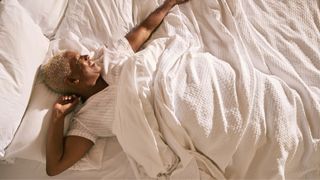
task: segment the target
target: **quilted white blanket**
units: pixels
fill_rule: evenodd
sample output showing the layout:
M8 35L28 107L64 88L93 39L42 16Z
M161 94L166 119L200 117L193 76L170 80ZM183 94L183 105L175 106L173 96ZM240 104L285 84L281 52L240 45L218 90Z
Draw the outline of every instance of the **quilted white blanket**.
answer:
M267 2L262 0L252 1L221 0L213 1L205 0L200 3L197 1L175 8L165 21L146 48L128 61L123 68L120 81L121 89L118 94L116 118L114 125L114 131L121 145L130 158L138 176L143 177L169 176L173 179L186 177L191 178L289 178L320 178L320 65L319 2L315 0L305 2L289 1L285 3L273 0ZM145 0L135 2L136 7L144 7ZM142 11L157 6L155 2ZM136 16L136 21L143 18Z

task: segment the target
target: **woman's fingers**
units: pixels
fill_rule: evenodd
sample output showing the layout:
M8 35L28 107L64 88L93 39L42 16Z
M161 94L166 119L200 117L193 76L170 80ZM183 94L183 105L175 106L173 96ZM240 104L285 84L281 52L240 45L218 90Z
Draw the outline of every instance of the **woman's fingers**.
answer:
M63 105L70 103L72 103L76 101L74 100L79 100L79 97L75 95L62 95L64 96L60 96L58 99L56 103Z
M64 96L60 96L57 101L53 106L54 110L55 110L61 113L59 114L65 115L71 112L76 106L79 103L80 99L80 98L75 95L62 95Z

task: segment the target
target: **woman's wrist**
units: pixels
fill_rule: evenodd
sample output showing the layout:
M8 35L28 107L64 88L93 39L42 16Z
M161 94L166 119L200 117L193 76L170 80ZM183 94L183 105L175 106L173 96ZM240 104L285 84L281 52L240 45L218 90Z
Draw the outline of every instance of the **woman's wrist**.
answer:
M177 4L175 0L167 0L163 3L166 5L169 7L170 7L170 10L172 8Z
M64 121L65 115L63 113L56 110L53 110L52 114L52 118L53 122L57 122Z

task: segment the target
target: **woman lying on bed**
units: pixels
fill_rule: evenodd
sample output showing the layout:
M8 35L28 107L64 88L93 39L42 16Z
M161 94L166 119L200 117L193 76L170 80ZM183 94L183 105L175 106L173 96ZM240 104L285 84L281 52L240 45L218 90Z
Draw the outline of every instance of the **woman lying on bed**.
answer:
M133 29L122 39L118 41L113 49L106 49L104 56L110 55L108 65L104 64L104 69L87 55L81 55L77 52L69 51L56 55L46 64L42 66L41 71L45 82L50 89L62 94L70 94L61 96L54 104L49 127L47 134L46 157L46 169L48 176L57 175L70 167L83 157L90 149L94 144L98 137L105 137L114 136L112 133L112 123L114 116L113 112L117 87L116 81L121 69L117 63L118 60L113 58L121 57L121 52L127 51L132 53L137 52L160 24L171 8L178 4L187 2L189 0L166 0L163 4L154 11L139 25ZM66 138L63 134L64 122L65 116L73 110L75 110L75 114ZM75 109L81 98L84 103L80 108Z

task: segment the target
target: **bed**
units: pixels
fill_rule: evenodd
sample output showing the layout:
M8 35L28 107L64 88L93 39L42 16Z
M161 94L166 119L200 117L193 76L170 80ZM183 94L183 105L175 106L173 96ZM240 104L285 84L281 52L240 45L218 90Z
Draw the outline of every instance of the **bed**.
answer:
M100 139L85 157L68 170L55 177L47 177L45 169L45 138L51 107L58 95L48 90L37 74L38 68L57 52L69 49L92 55L101 46L111 44L122 37L141 21L153 10L161 4L164 0L49 0L44 3L40 0L0 0L0 94L1 98L0 119L0 179L155 179L159 178L182 179L320 179L320 4L319 0L297 1L257 0L192 0L185 4L174 7L140 52L131 57L124 63L119 82L122 88L118 91L115 121L113 125L114 138ZM165 163L176 159L176 166L168 170ZM65 123L66 130L70 121L68 116Z

